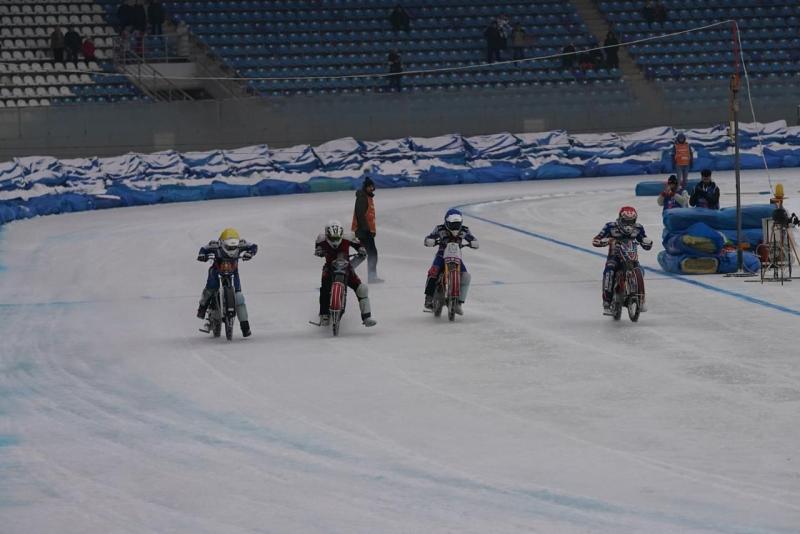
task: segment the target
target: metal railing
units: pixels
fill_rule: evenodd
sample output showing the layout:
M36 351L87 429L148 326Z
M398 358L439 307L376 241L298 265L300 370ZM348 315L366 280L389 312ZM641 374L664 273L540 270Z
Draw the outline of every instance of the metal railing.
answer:
M154 36L134 32L133 34L124 33L114 39L114 63L117 70L125 74L148 96L156 101L195 100L191 95L179 87L170 79L161 74L151 63L172 63L188 61L188 53L181 55L177 55L178 49L182 52L188 48L177 40L187 37L185 35L169 34Z

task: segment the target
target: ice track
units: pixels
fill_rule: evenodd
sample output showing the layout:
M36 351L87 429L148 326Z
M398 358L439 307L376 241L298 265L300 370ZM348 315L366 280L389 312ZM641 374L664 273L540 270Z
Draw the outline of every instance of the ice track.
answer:
M313 256L313 240L329 217L350 221L353 192L165 205L64 215L12 223L0 233L0 528L3 534L112 532L273 533L542 532L799 532L800 523L800 367L796 338L800 285L762 284L717 276L685 278L662 274L656 261L662 223L655 199L632 196L637 177L377 191L379 272L388 282L369 288L377 327L363 329L351 304L338 339L306 322L315 318L321 260ZM206 268L194 260L198 247L228 225L260 245L259 255L241 268L254 337L227 342L201 335L194 315ZM643 254L649 309L636 324L601 316L600 277L604 261L590 246L591 238L622 204L633 204L656 246ZM463 254L474 281L465 315L452 324L422 313L422 285L433 254L421 241L449 206L462 205L482 248ZM744 202L765 202L766 176L748 171L743 177ZM796 198L800 183L791 171L772 174ZM732 174L714 174L724 194L734 191Z

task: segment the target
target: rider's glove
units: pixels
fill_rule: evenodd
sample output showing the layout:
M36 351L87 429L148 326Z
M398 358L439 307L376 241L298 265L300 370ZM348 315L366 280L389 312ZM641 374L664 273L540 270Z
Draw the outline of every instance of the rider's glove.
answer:
M592 242L593 246L598 247L604 247L608 245L608 239L594 238Z
M648 250L652 247L653 243L652 239L648 237L643 237L641 243L642 241L642 246L647 250Z
M427 247L431 247L436 246L436 238L426 237L424 241L424 245Z
M468 245L469 247L474 249L478 249L479 247L479 243L477 239L474 239L470 241L469 240Z
M367 256L367 252L365 248L364 249L363 247L358 249L357 253L359 257L363 258Z
M325 256L325 254L322 248L323 247L316 247L314 253L316 256L323 257Z
M242 255L243 262L244 261L249 261L254 256L249 252L244 252Z
M197 261L204 262L206 262L208 259L208 255L204 254L199 254L197 257Z

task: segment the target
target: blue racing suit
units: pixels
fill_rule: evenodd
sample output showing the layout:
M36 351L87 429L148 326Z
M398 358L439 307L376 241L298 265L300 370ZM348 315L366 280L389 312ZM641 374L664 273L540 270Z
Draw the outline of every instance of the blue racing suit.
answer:
M479 245L477 238L471 233L468 227L462 225L458 233L454 235L442 224L436 226L432 232L425 239L425 245L430 247L438 245L438 249L428 273L425 289L425 296L432 296L434 294L439 273L444 266L444 262L443 253L448 243L452 242L456 242L461 245L464 241L469 248L478 249ZM470 281L470 277L463 260L461 266L462 277L461 288L461 301L465 302Z
M632 239L636 240L645 250L650 250L653 243L651 239L647 237L644 229L642 225L637 223L627 231L616 221L612 221L605 224L603 228L594 238L592 242L593 246L598 247L609 246L607 259L603 274L602 295L604 307L610 305L613 295L613 287L615 275L620 263L620 258L618 258L613 245L613 240Z

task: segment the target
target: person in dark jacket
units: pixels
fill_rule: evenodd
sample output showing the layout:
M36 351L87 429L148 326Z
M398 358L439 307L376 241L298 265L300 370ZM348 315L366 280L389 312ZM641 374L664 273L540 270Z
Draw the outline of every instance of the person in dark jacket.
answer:
M407 11L399 4L397 4L391 13L389 19L393 29L395 32L402 30L406 32L410 32L410 17Z
M701 171L701 182L697 184L690 198L689 202L691 206L717 210L719 209L719 203L720 191L717 185L711 179L711 172L708 168Z
M356 198L351 229L359 240L367 250L368 278L368 283L379 283L384 281L377 276L377 269L378 255L375 243L376 229L375 212L373 198L374 197L375 185L372 179L368 175L364 180L361 188L356 193Z
M402 91L402 86L401 81L403 68L402 67L402 60L396 48L389 53L388 58L389 72L392 73L388 78L390 88L399 92Z
M54 61L58 62L63 63L64 59L64 36L60 29L61 28L56 27L50 35L50 47L52 51L53 55Z
M132 25L133 13L133 7L129 4L128 0L124 0L118 7L116 12L118 23L118 33L123 33Z
M484 32L487 44L487 63L491 63L495 60L500 61L502 60L500 52L506 45L506 40L501 31L496 19L494 18Z
M618 56L619 52L619 41L616 35L613 31L609 31L603 43L605 47L611 47L605 49L606 61L606 67L610 69L619 67L619 60Z
M151 0L147 8L147 16L151 29L151 35L161 35L163 32L163 24L165 20L165 15L163 7L160 1L156 0Z
M135 5L132 8L131 20L131 24L134 30L143 33L146 31L147 23L147 14L144 5L142 4L142 0L137 0Z
M77 64L79 52L82 50L82 37L72 28L68 28L68 30L64 36L64 45L66 53L66 61L71 61Z

